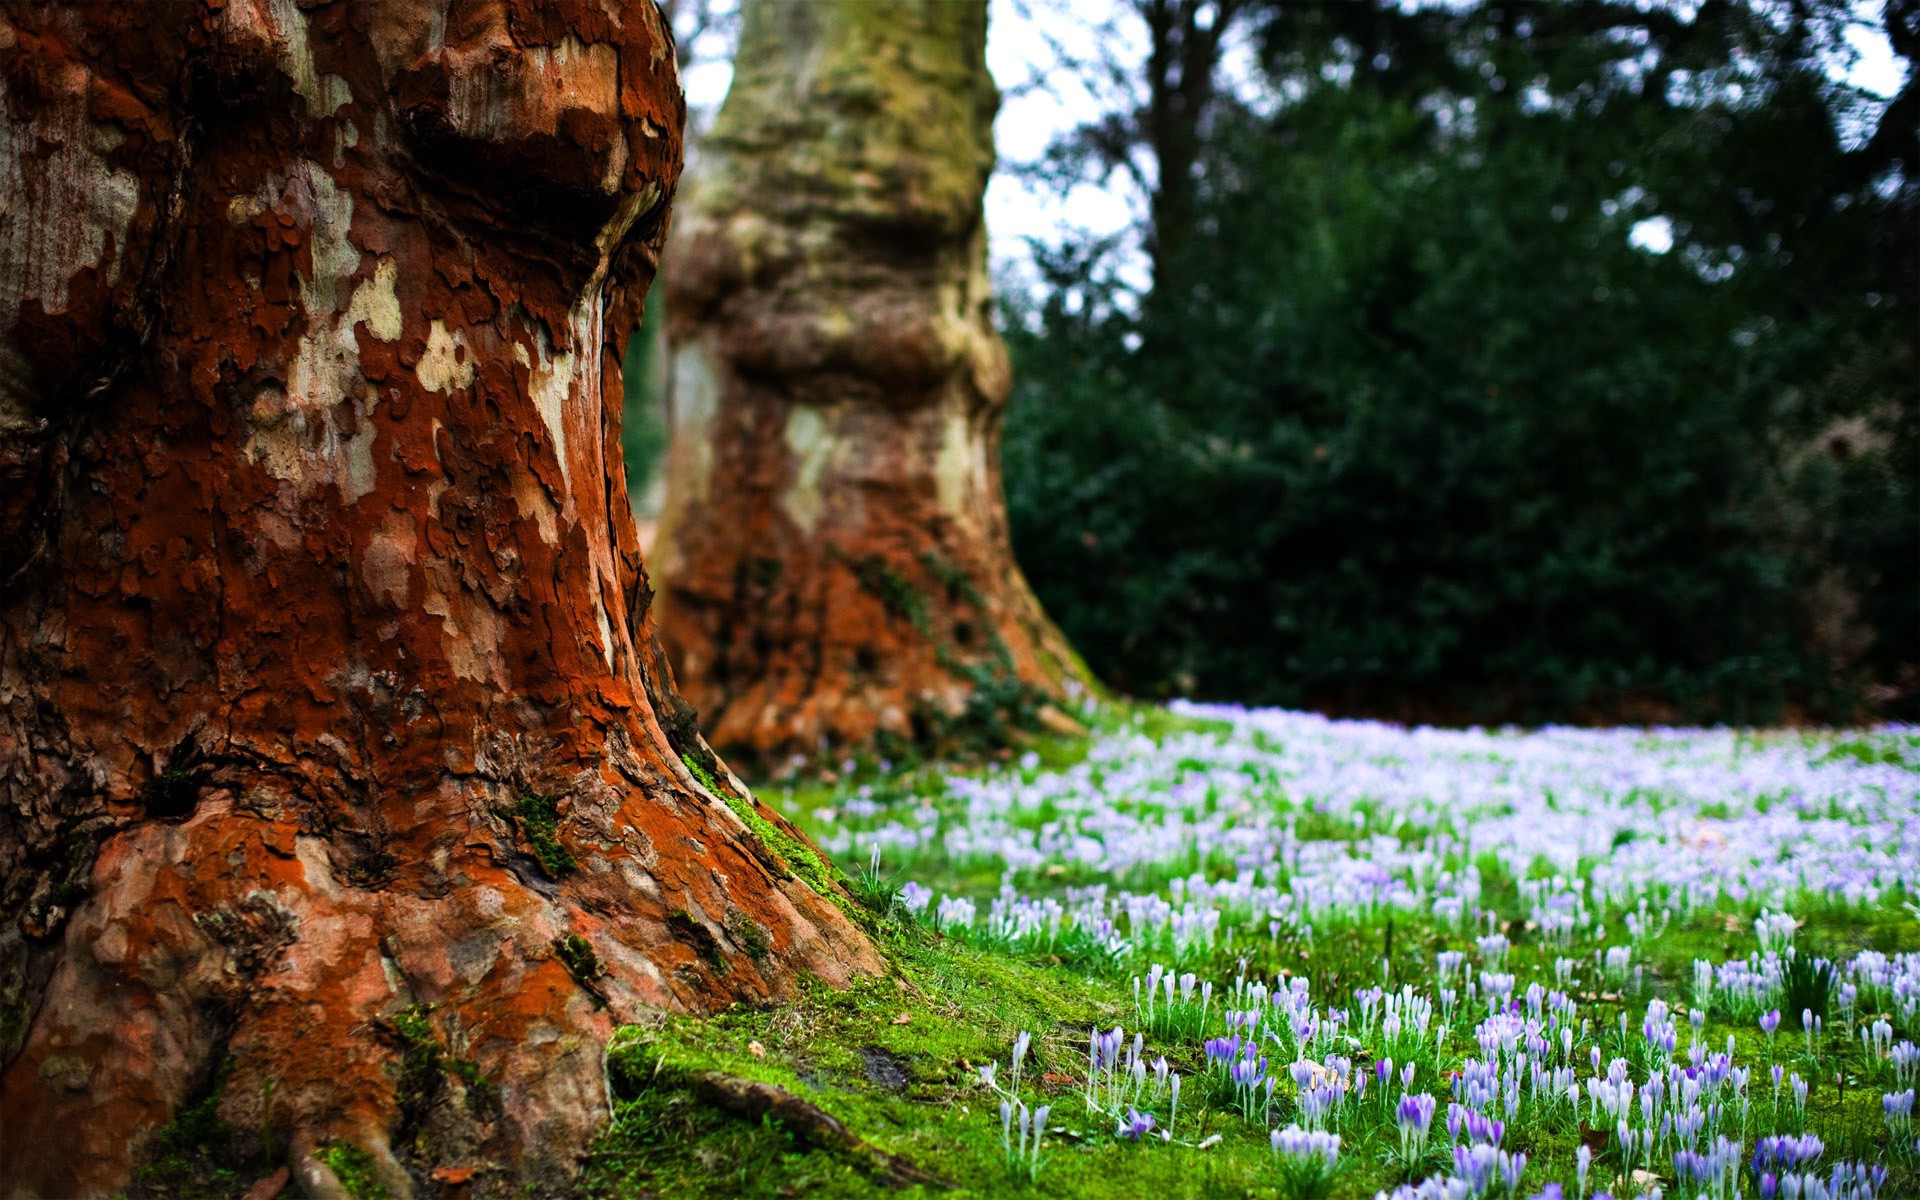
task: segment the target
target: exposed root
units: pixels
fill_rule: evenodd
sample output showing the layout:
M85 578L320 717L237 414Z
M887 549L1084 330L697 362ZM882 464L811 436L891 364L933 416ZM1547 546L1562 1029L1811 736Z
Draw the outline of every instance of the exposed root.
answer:
M319 1144L310 1129L294 1134L290 1147L292 1176L306 1200L353 1200L368 1182L391 1200L413 1200L415 1190L412 1177L394 1155L383 1131L369 1128L359 1138L335 1141L330 1148ZM364 1174L363 1187L349 1188L334 1167L341 1161L328 1151L351 1146L353 1161L352 1171Z
M815 1147L849 1154L864 1164L881 1181L893 1189L917 1185L950 1190L957 1185L866 1142L831 1114L776 1085L713 1071L694 1074L689 1081L697 1097L739 1117L756 1121L770 1115L807 1143Z
M306 1200L352 1200L348 1192L331 1169L317 1157L312 1137L303 1131L294 1138L291 1147L291 1164L293 1178Z

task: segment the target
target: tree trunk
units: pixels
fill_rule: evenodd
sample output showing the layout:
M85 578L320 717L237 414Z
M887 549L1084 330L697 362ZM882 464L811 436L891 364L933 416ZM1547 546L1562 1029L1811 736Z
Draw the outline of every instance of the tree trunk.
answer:
M746 0L734 82L713 132L703 141L696 188L682 206L667 275L674 376L667 494L654 561L661 581L661 625L688 696L705 712L708 735L729 755L761 759L857 746L1003 739L1013 726L1072 725L1056 704L1086 676L1012 561L997 455L1009 377L1005 348L992 327L981 202L993 161L991 122L999 98L984 63L985 0L903 2Z
M8 6L0 23L0 711L0 1196L112 1194L182 1103L214 1094L222 1121L286 1154L310 1195L337 1194L329 1144L351 1143L395 1195L430 1165L475 1167L479 1195L546 1187L565 1176L605 1113L602 1045L611 1028L653 1009L697 1010L784 994L799 971L834 981L879 967L813 849L741 790L702 743L658 652L620 464L618 352L656 263L679 163L680 100L669 42L653 5L230 2Z
M1242 6L1242 0L1138 0L1138 9L1149 33L1149 54L1145 65L1147 101L1142 117L1146 144L1156 166L1150 194L1146 248L1152 263L1152 289L1147 302L1179 312L1194 303L1190 245L1195 219L1197 172L1207 122L1216 97L1215 80L1223 39Z

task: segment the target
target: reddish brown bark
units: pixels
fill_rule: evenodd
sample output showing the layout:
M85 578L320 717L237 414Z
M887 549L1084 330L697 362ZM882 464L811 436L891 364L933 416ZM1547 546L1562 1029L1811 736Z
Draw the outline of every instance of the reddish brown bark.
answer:
M766 760L890 741L932 743L1002 737L1019 725L1071 726L1058 704L1086 675L1032 594L1011 555L999 466L999 437L1010 380L1005 348L992 327L981 203L993 160L991 124L998 97L984 60L985 0L922 0L880 7L860 0L747 0L733 87L703 150L669 259L669 335L674 345L673 423L666 502L653 555L662 587L662 629L711 739L730 755Z
M732 798L777 845L763 844L682 759L730 781L695 732L658 652L619 459L618 347L652 275L679 166L682 109L669 41L653 6L518 0L369 4L210 0L203 4L8 6L0 23L0 955L0 1195L93 1196L122 1188L156 1128L219 1077L220 1116L255 1140L269 1130L311 1195L334 1187L320 1150L342 1139L365 1149L396 1193L434 1166L473 1167L481 1195L564 1177L604 1113L601 1043L617 1021L782 994L798 970L836 981L879 964L833 900L793 875L818 866L774 815ZM402 1010L424 1015L446 1058L470 1062L499 1097L493 1105L445 1070L424 1085L400 1077Z

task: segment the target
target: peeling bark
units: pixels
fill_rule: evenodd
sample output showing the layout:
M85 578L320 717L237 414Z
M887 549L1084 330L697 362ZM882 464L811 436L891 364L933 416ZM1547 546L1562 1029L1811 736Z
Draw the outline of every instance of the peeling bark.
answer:
M195 4L9 6L0 18L0 1129L0 1196L102 1196L123 1188L156 1129L218 1077L221 1119L277 1145L310 1195L336 1189L325 1148L351 1142L397 1195L436 1165L477 1169L472 1194L503 1194L564 1179L604 1114L602 1044L612 1027L654 1009L695 1010L785 994L801 971L832 981L880 968L806 841L749 797L706 750L660 654L619 457L619 348L653 274L680 165L681 102L669 37L651 3L209 1Z
M993 160L991 122L999 99L985 64L985 0L923 0L879 7L859 0L746 0L734 83L713 131L703 140L697 185L681 206L667 276L674 379L667 498L653 555L661 583L662 625L686 693L706 715L707 734L730 755L763 759L896 741L938 744L1043 723L1072 727L1056 703L1086 675L1035 599L1011 556L997 450L1010 378L1005 348L992 326L981 203Z

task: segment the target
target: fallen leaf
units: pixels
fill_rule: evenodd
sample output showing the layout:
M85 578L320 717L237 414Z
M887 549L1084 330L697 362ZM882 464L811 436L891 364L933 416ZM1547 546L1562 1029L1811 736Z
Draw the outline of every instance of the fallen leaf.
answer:
M911 1019L910 1014L905 1011L901 1011L890 1023L897 1026L910 1024Z
M749 1044L747 1048L750 1054L757 1058L764 1057L766 1052L764 1045L757 1040L752 1040Z

